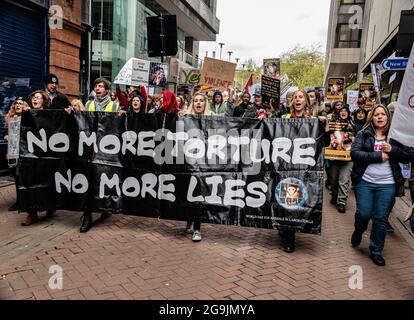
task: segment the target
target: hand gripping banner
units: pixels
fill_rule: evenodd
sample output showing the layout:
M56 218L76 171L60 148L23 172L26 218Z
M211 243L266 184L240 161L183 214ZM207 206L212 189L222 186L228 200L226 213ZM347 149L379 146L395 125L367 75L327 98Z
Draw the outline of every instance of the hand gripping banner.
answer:
M323 129L317 120L293 119L272 119L260 120L219 117L179 117L175 115L151 114L124 115L120 117L114 114L95 112L83 112L69 115L60 111L31 111L24 113L21 124L20 149L20 181L19 190L21 211L56 209L75 211L91 210L173 220L186 220L190 217L199 217L203 223L221 224L271 229L291 229L299 232L319 234L321 230L323 191Z

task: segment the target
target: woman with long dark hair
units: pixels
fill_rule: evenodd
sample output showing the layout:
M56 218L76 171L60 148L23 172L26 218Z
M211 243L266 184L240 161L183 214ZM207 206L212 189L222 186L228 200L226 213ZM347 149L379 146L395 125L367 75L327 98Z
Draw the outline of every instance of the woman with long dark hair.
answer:
M352 173L352 181L355 187L355 192L357 207L355 218L355 229L351 241L353 247L359 246L362 241L362 235L367 230L370 219L372 222L372 227L370 247L370 257L377 266L385 266L386 262L382 256L387 232L387 227L390 209L393 204L396 192L405 183L399 163L409 164L413 156L411 149L391 139L388 143L388 135L391 121L391 117L388 109L381 105L376 105L370 114L367 124L358 134L352 146L351 155L354 165Z

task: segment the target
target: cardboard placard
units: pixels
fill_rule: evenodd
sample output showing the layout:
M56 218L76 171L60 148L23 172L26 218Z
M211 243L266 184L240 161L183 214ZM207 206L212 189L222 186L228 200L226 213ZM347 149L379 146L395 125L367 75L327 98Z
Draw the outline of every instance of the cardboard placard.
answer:
M204 61L203 66L201 70L201 75L200 84L203 85L219 89L227 90L229 86L233 85L236 68L236 64L220 60L210 58L206 57Z

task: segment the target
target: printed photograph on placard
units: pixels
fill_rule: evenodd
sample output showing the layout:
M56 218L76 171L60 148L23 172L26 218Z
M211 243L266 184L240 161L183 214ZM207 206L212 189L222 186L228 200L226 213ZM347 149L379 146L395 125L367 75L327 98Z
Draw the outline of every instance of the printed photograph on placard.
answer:
M364 101L364 105L368 108L372 108L376 101L377 93L376 95L375 87L373 83L361 83L359 89L359 100L363 100Z
M168 66L167 64L151 62L149 80L149 84L150 86L161 87L165 88L166 84L167 84L168 70Z
M263 71L265 76L270 77L276 79L280 78L280 59L275 59L264 59L263 62Z
M328 86L326 94L327 99L330 100L343 100L344 96L345 77L338 77L336 78L329 78L328 81Z

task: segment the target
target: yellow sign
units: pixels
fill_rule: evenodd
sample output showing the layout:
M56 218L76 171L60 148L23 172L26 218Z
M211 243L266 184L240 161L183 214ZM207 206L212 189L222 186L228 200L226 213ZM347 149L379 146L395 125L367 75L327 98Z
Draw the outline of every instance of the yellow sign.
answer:
M325 159L327 160L346 161L352 161L351 157L351 153L350 151L346 151L329 149L325 149Z

